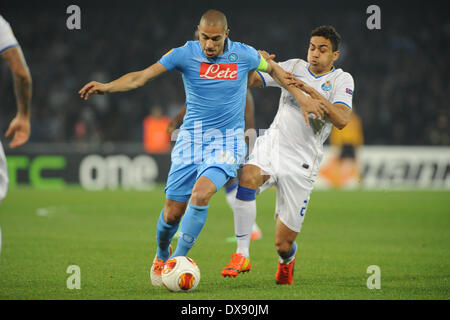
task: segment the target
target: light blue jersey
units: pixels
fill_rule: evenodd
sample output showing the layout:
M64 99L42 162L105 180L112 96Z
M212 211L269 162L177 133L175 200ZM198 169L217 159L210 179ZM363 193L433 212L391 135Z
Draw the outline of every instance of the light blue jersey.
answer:
M245 128L244 115L247 87L248 72L257 68L261 58L258 52L253 48L244 44L227 39L223 54L215 58L207 58L201 48L199 41L188 41L184 46L173 49L158 61L168 70L176 70L181 71L185 89L187 111L181 128L188 130L194 130L194 121L203 121L203 130L214 129L221 130L224 134L226 129L241 129Z
M189 194L197 178L209 167L219 167L230 177L235 177L237 168L242 161L246 153L246 148L244 140L244 132L245 126L244 113L246 101L248 73L259 66L261 57L253 47L226 39L224 53L216 58L207 58L203 52L199 41L188 41L184 46L173 49L163 56L158 62L168 70L177 70L181 72L184 84L186 97L186 113L174 148L172 152L172 164L166 188L166 194L183 195ZM191 175L188 184L182 176Z

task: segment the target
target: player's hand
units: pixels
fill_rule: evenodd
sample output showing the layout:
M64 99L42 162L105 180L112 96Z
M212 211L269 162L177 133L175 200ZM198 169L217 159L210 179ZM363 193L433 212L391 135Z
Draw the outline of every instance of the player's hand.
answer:
M80 97L86 99L84 100L88 100L89 96L92 94L104 94L108 92L108 89L107 84L100 83L95 81L92 81L87 84L80 90L79 91Z
M323 119L327 111L327 109L323 102L319 100L308 98L308 103L304 103L301 107L301 110L303 115L305 119L306 124L309 125L309 118L308 116L311 112L314 116L314 119Z
M289 82L289 85L294 86L300 89L306 93L310 95L313 91L313 88L301 80L296 77L292 74L291 73L287 73L286 77Z
M10 123L9 127L5 134L5 138L13 138L9 145L12 149L13 148L20 146L24 144L28 141L30 134L30 121L29 116L17 115Z
M311 96L315 97L315 90L310 86L302 81L298 79L297 78L296 84L297 82L296 86L303 91Z
M261 55L268 63L272 60L273 62L273 59L277 56L274 54L270 54L264 50L258 50L258 51Z
M178 123L176 120L177 119L172 119L169 123L167 127L167 132L168 134L172 134L172 133L175 129L177 127Z
M291 73L287 71L285 71L285 82L287 86L296 87L298 87L299 83L298 82L299 80Z

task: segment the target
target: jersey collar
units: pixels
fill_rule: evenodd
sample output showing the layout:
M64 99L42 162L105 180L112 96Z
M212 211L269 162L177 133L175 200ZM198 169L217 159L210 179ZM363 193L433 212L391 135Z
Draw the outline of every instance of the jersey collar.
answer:
M308 68L307 69L310 74L316 79L317 79L326 75L335 71L335 67L333 66L331 70L328 72L324 74L317 76L310 70L310 64L308 64Z
M224 52L220 55L214 58L208 58L204 53L200 45L200 41L198 41L198 42L200 49L201 52L204 58L206 58L208 60L213 60L213 61L220 58L224 55L226 54L229 49L231 45L231 41L228 36L227 39L225 41L224 48Z

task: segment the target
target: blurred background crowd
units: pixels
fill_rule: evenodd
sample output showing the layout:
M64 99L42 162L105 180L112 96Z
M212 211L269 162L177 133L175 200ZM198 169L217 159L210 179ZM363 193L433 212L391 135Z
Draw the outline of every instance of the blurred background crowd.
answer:
M31 142L65 142L80 141L93 143L112 142L142 142L143 119L153 111L173 118L184 103L184 87L178 72L171 72L135 91L102 96L94 96L88 101L81 100L77 92L86 82L93 80L104 82L110 81L128 72L140 70L152 64L173 47L181 46L192 37L202 13L211 7L223 10L229 19L230 38L276 54L276 61L298 58L306 59L308 44L311 30L320 25L333 25L342 36L341 55L336 66L352 74L355 81L353 110L361 117L365 145L449 145L449 71L450 21L446 12L437 1L432 7L425 3L404 2L379 4L381 11L381 30L368 30L366 26L368 3L357 1L296 2L290 1L264 4L260 3L231 1L222 4L200 2L106 1L78 2L81 9L81 30L68 30L66 26L66 7L73 3L62 1L29 1L27 5L7 0L0 5L0 14L9 21L23 50L33 77L32 126ZM255 103L256 128L268 128L278 108L279 89L252 89ZM16 110L10 70L3 63L0 67L0 128L3 133Z

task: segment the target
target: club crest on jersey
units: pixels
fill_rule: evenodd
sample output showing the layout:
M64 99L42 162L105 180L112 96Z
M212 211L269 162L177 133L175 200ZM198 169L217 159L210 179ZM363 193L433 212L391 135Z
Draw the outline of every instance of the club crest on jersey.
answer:
M232 62L233 63L237 61L238 61L239 58L237 54L233 52L234 53L230 53L228 56L228 61Z
M217 64L205 63L201 63L200 68L200 78L204 79L225 80L237 80L237 64Z
M353 95L353 90L352 90L348 88L346 88L346 93L350 95Z
M322 84L321 89L322 87L322 90L326 91L330 91L332 87L332 86L331 82L327 80L326 82Z

